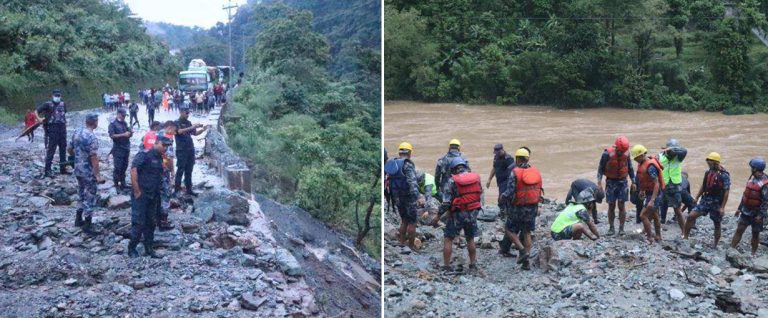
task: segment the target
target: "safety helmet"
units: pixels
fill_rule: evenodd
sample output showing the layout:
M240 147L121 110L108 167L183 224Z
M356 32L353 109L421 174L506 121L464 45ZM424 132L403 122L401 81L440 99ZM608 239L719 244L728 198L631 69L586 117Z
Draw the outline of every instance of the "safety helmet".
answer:
M623 136L620 136L616 138L615 142L615 146L616 150L621 152L625 152L630 149L629 148L629 141L627 137Z
M749 162L749 165L751 168L763 172L766 166L766 163L764 159L760 157L754 157L756 158L752 158Z
M595 200L592 189L588 188L581 191L576 197L576 202L582 204L588 203L594 201L596 201Z
M413 152L413 147L410 143L406 142L402 142L399 146L398 149L401 150L406 150L410 152Z
M634 159L646 153L647 153L647 149L642 145L638 144L632 147L630 152L633 159Z
M594 193L594 197L596 202L601 203L605 197L605 193L603 189L599 188L597 188L597 189Z
M667 141L665 149L666 148L676 148L680 147L680 144L678 140L674 138L671 138Z
M721 163L721 157L719 153L715 152L711 152L706 158L707 160L711 160L719 163L720 161Z
M461 146L461 142L457 139L451 139L449 142L449 146L453 145L460 146Z
M425 175L424 171L417 169L416 168L415 174L417 182L417 183L422 184L424 181Z
M515 153L515 157L522 157L529 158L530 154L531 153L527 150L523 148L519 148Z
M465 166L465 168L467 164L465 160L461 157L456 157L451 160L449 168L452 170L457 167L461 165Z

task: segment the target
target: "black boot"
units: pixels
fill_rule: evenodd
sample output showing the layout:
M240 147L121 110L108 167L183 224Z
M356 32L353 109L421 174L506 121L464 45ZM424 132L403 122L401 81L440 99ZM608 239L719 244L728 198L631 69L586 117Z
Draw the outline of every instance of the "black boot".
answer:
M76 213L75 224L76 227L80 227L83 226L84 222L82 216L82 209L77 209Z
M128 246L128 256L131 258L135 258L139 256L138 252L136 249L138 242L133 240L130 240Z
M161 231L167 231L173 229L173 225L168 220L168 216L166 213L165 215L161 215L158 224L158 229Z
M60 168L60 174L65 175L70 175L71 173L72 172L68 172L67 167L66 165L61 165Z
M90 217L86 217L82 227L83 232L89 235L94 235L95 233L92 228L92 217L88 216Z
M152 257L150 258L158 259L163 258L155 252L153 248L152 243L147 243L146 241L144 245L145 249L145 253L146 255Z

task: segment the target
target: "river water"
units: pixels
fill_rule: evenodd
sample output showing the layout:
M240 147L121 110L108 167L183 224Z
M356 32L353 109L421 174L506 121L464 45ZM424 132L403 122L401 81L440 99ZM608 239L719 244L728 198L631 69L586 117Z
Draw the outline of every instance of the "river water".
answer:
M408 141L414 145L414 161L418 169L434 174L436 160L447 151L449 139L458 138L462 143L462 151L468 159L473 171L480 173L485 185L492 166L494 144L503 143L506 150L511 153L520 146L528 146L531 150L531 163L540 169L544 180L545 196L563 202L571 182L579 177L595 180L597 167L602 150L611 145L618 135L626 135L632 145L639 143L647 147L650 153L657 153L670 137L676 138L689 150L683 166L690 176L692 196L696 194L707 168L705 157L711 151L718 151L723 158L722 164L731 174L732 184L727 214L736 210L749 174L748 161L754 156L768 157L768 114L728 116L717 113L700 112L690 113L648 110L612 109L608 108L594 109L567 110L538 106L486 106L455 104L434 104L406 101L385 102L384 113L384 145L391 156L395 156L398 143ZM499 191L494 180L485 195L486 203L495 203Z

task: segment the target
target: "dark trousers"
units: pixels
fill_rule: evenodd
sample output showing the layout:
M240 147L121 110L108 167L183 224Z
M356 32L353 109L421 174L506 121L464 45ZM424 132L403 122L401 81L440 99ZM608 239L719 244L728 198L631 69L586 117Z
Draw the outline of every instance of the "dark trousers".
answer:
M59 165L62 170L66 165L66 126L63 124L50 124L48 128L48 140L46 152L45 165L45 172L50 172L53 158L57 148L59 153Z
M149 193L143 192L138 199L133 198L132 202L131 225L131 241L137 243L142 241L142 237L145 245L145 248L152 245L154 238L154 232L156 223L157 213L161 203L160 197L159 193Z
M195 162L194 153L194 149L185 153L177 153L177 169L174 184L176 188L180 188L182 177L184 177L184 183L187 192L192 190L192 175L193 169Z
M133 127L134 123L140 128L140 124L137 117L137 113L133 112L130 112L130 127Z
M148 112L148 126L152 126L151 125L154 120L154 114L155 116L154 108L150 108L153 110L149 111ZM149 106L152 107L154 106Z
M116 186L120 183L120 187L125 186L125 176L129 161L129 150L118 149L114 149L112 153L113 155L114 161L113 180Z

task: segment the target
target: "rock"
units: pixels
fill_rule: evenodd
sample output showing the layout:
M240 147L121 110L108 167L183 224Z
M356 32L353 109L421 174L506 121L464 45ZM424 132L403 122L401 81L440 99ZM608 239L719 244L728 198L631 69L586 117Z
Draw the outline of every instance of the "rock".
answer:
M131 287L136 290L140 290L146 287L147 287L147 285L145 281L139 280L131 283Z
M72 286L76 284L78 281L79 280L72 278L70 278L66 280L65 279L64 284L68 286Z
M257 310L261 306L267 301L267 297L257 297L250 293L245 293L240 296L239 302L241 307L248 310Z
M240 225L247 226L251 223L248 217L250 205L247 199L234 192L227 190L219 190L217 191L208 191L202 194L195 202L195 214L205 222L213 221L222 222L233 225Z
M751 262L747 255L742 254L737 251L733 249L729 249L726 253L726 259L731 265L733 267L741 269L751 267Z
M38 245L38 249L43 250L50 248L53 244L53 242L50 238L46 236L42 240Z
M702 295L702 294L701 290L693 288L688 288L690 289L686 289L685 292L686 294L692 297L696 297Z
M681 300L685 298L685 294L681 291L679 289L673 288L669 290L669 294L672 299L677 301Z
M478 220L482 221L491 222L496 221L497 218L499 214L499 210L498 206L487 205L483 207L483 208L479 213L477 217Z
M275 254L275 260L280 268L286 275L293 276L303 276L303 270L298 262L294 256L284 249L278 249Z
M762 255L753 260L752 269L751 267L752 271L759 273L768 273L768 255Z
M70 195L63 188L51 194L51 198L53 199L52 205L59 206L65 206L69 205L73 202L70 198L71 193Z
M131 200L129 196L125 195L115 195L117 196L113 196L109 197L107 204L107 207L114 210L121 209L129 208L131 205Z
M199 230L200 226L199 224L191 223L182 223L181 226L183 232L186 233L197 233Z
M38 209L46 207L49 203L51 201L46 198L35 196L31 197L27 199L29 203L32 207L38 208Z
M718 266L714 266L714 264L709 270L711 274L716 275L720 274L722 271Z
M173 230L163 232L159 231L156 232L154 238L154 247L158 247L165 248L172 250L179 250L184 244L183 236L178 229L174 228Z

